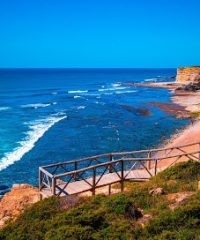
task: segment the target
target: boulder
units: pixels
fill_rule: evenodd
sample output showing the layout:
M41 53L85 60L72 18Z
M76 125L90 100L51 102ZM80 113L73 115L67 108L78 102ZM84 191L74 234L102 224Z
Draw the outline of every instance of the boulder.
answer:
M180 87L176 88L177 91L188 91L195 92L200 90L200 81L198 82L191 82L187 84Z
M149 189L149 194L154 196L157 195L161 195L165 194L165 192L163 188L159 187L158 188L154 188L150 190Z
M184 204L188 198L194 194L196 193L194 192L177 192L179 193L175 193L167 194L166 196L167 200L171 202L172 203L168 206L172 209L174 209Z
M143 216L142 211L141 209L136 207L132 202L131 202L127 203L127 204L125 208L125 213L126 217L129 217L127 218L132 219L137 220Z

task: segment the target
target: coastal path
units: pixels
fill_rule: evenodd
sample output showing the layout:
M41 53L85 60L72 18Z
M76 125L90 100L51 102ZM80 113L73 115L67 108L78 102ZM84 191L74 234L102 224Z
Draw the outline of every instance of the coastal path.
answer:
M125 152L119 152L102 154L90 157L43 166L39 168L39 188L43 197L54 196L62 196L78 194L90 191L94 196L97 189L107 186L110 194L111 189L111 185L119 183L123 192L124 188L124 181L147 181L158 173L178 162L190 160L200 161L200 142L185 145L172 147L168 148L164 148L145 150Z

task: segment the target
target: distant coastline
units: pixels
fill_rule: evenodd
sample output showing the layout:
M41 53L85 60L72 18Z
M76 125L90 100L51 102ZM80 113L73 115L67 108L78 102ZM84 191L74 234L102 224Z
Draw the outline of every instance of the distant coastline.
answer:
M184 118L189 119L191 123L186 126L182 129L181 129L176 133L172 134L170 138L163 143L164 147L172 147L191 143L200 141L200 88L199 90L200 82L200 66L193 66L191 67L181 67L177 69L177 73L176 80L171 82L161 82L139 83L133 84L137 86L157 88L166 88L170 90L173 94L171 98L172 102L175 106L163 103L164 104L160 104L161 109L164 109L164 111L172 112L176 114L180 118ZM188 150L195 151L192 148ZM127 84L132 85L132 82ZM181 107L175 107L179 105Z

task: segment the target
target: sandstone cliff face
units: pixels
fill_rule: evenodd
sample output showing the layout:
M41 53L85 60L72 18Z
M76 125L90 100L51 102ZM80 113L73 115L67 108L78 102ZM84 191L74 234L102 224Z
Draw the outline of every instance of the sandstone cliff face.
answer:
M28 206L40 200L40 196L39 189L27 184L15 184L10 192L6 193L2 199L0 201L0 229L4 225L6 221L13 219L14 219Z
M177 70L177 74L176 81L179 82L183 82L181 83L187 82L185 83L190 82L195 82L200 81L200 66L196 66L198 67L188 67L178 68Z

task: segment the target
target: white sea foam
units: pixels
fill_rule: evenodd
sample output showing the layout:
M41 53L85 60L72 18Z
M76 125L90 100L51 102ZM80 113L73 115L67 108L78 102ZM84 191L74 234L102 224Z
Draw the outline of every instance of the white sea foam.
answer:
M116 94L121 94L132 93L139 92L136 90L128 90L126 91L116 91Z
M87 108L85 107L87 106L78 106L77 108L78 110L83 109Z
M102 88L97 90L100 92L105 91L109 91L122 90L128 88L126 87L114 87L112 88Z
M37 103L35 104L31 104L21 105L22 108L33 108L37 109L38 108L42 108L47 107L51 105L50 103L45 104L41 103Z
M157 78L152 78L148 79L143 80L146 82L157 81Z
M7 153L0 161L0 171L6 168L10 165L11 165L15 162L18 161L28 152L34 147L36 142L48 131L48 129L52 127L53 125L66 118L66 115L61 114L60 116L59 116L55 114L43 119L39 120L29 123L29 131L26 132L26 136L23 140L19 142L19 147L18 147L11 152Z
M115 87L120 87L121 85L121 83L113 83L112 86Z
M10 107L0 107L0 111L5 111L11 109Z
M81 96L77 95L76 96L75 94L74 99L79 98L81 98Z
M105 92L107 93L103 93L103 95L113 95L114 92Z
M93 103L101 105L105 105L105 103L103 102L96 101Z
M70 94L79 93L87 93L89 91L87 90L72 90L67 92Z

